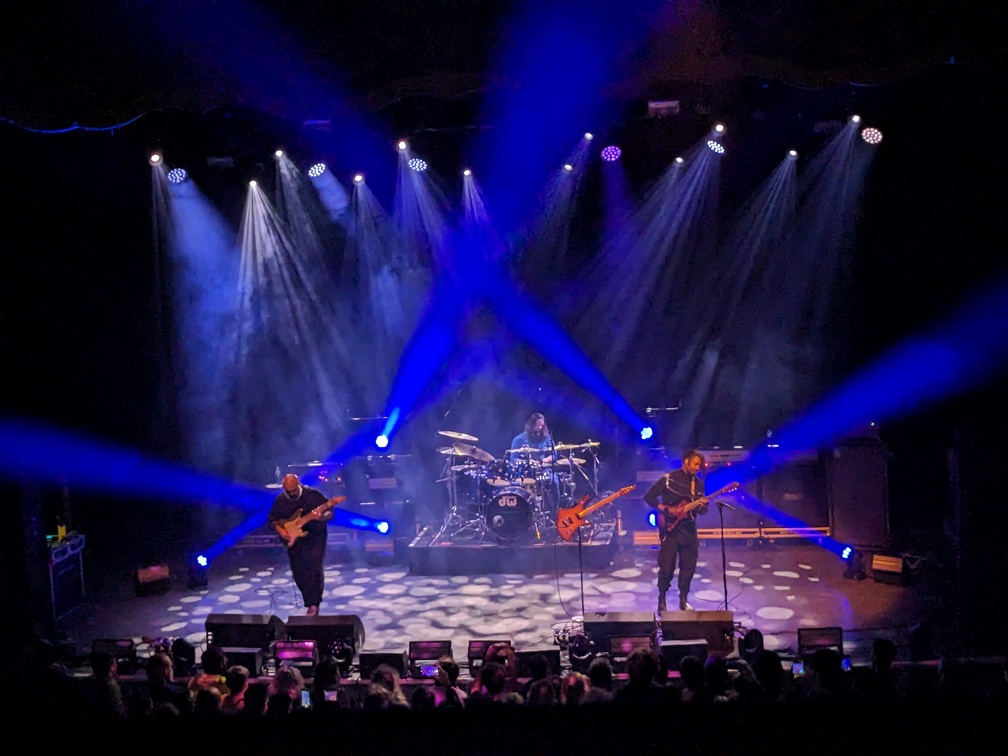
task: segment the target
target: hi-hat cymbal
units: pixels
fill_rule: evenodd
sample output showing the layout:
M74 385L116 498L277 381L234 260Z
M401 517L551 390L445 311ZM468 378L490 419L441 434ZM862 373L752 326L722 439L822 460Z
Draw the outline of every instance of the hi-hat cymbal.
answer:
M593 441L589 440L589 441L578 445L578 448L589 448L601 446L600 445L601 442L597 441Z
M559 444L555 444L554 448L558 451L567 451L577 449L582 446L578 444L571 444L561 443Z
M439 430L436 432L440 435L461 441L471 442L475 442L479 440L478 438L472 435L460 432L445 430Z
M524 454L536 452L540 452L545 451L542 449L525 446L517 448L508 449L506 453L513 453Z
M472 463L467 463L465 464L455 465L451 467L451 471L459 472L472 470L479 469L480 465Z

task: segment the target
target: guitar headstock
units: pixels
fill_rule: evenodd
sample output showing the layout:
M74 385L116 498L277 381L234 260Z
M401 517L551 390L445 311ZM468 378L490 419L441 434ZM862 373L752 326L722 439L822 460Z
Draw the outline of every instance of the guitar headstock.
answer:
M625 486L619 489L618 493L621 495L628 493L636 488L636 483L631 485Z
M736 491L739 487L739 482L731 482L725 486L721 491L725 493L730 493Z

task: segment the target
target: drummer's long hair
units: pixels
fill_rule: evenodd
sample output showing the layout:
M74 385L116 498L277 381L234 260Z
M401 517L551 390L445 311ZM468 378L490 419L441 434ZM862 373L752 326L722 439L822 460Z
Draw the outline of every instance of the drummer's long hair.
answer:
M542 419L544 423L543 431L544 437L550 435L550 433L547 423L546 425L544 414L537 412L535 412L530 415L525 424L524 429L527 434L531 434L533 425L540 419Z

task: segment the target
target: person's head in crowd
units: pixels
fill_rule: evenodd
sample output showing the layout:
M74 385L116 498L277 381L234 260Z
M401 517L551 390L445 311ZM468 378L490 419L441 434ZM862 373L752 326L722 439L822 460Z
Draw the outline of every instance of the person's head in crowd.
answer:
M208 687L197 690L193 706L193 714L198 717L205 718L213 717L219 714L221 709L221 695L219 690L214 687Z
M723 657L711 655L706 660L704 664L704 677L705 685L712 695L721 695L730 689L731 683L727 662Z
M271 693L268 697L266 708L266 715L271 717L289 715L293 709L293 701L287 693L282 691Z
M553 677L549 677L532 681L527 693L526 704L530 706L553 706L559 704L559 694L557 682Z
M408 701L401 687L401 679L399 673L392 665L382 664L375 669L371 681L371 686L383 688L389 692L390 696L390 705L398 705L396 706L408 705Z
M225 676L226 684L227 688L232 696L236 696L243 695L247 687L250 675L250 671L245 667L241 665L232 665L227 670Z
M154 654L147 660L146 667L146 674L149 683L157 684L161 684L174 681L173 664L171 657L166 652L159 652Z
M450 656L442 656L437 663L445 673L450 687L456 687L460 673L460 665Z
M278 668L270 684L270 694L283 693L289 697L291 701L300 700L300 695L305 686L303 677L301 673L296 667L283 665Z
M96 679L103 680L113 679L117 677L118 673L117 661L114 655L109 652L100 650L92 652L90 661L93 675Z
M488 696L492 697L501 695L505 689L507 678L505 669L503 664L495 661L490 661L483 664L480 669L480 681Z
M613 686L613 669L609 658L603 656L594 658L590 663L587 674L593 688L599 688L605 690L611 691Z
M883 673L889 671L897 656L897 648L894 642L885 638L874 638L872 645L872 657L871 661L872 671L876 673Z
M684 687L693 693L697 693L701 691L705 688L705 672L703 660L693 655L686 655L680 661L679 666L680 678Z
M531 656L528 660L529 671L531 680L541 680L545 678L549 675L549 664L548 660L544 654L539 653Z
M436 705L435 695L430 686L422 685L415 688L410 699L410 706L413 711L431 711L435 709Z
M630 682L640 685L654 683L658 668L658 655L649 648L636 648L630 654L627 661L627 672Z
M266 712L267 704L270 694L270 686L268 682L263 680L256 680L249 683L244 694L244 702L243 713L254 716L261 716Z
M589 678L583 673L572 671L562 679L561 692L561 700L563 704L570 706L578 706L583 704L590 690L591 686Z
M224 652L220 647L211 645L202 653L200 665L205 674L225 676L228 665L227 657Z
M771 700L776 700L780 698L787 684L787 676L780 656L773 650L764 649L758 653L753 663L753 672L756 678Z

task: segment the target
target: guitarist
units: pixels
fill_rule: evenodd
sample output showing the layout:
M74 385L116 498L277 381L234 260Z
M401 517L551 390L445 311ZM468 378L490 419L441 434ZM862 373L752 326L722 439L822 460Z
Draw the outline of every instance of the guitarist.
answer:
M327 519L318 519L307 522L303 527L305 535L297 539L287 550L290 565L295 583L301 592L309 617L318 614L324 588L324 559L327 542ZM302 484L296 474L287 474L282 480L283 492L277 496L268 516L269 525L280 533L282 529L279 524L293 517L298 510L306 513L327 502L327 497L319 490Z
M666 595L671 583L677 560L679 564L678 586L679 590L679 609L684 611L694 609L687 601L698 558L698 536L695 521L695 515L707 513L707 506L702 506L691 512L674 528L659 508L658 519L660 545L658 556L658 612L666 611ZM705 495L704 482L697 475L704 466L704 458L697 450L688 450L684 456L681 468L672 471L657 480L645 493L644 498L648 505L657 509L659 504L670 505L692 501Z

